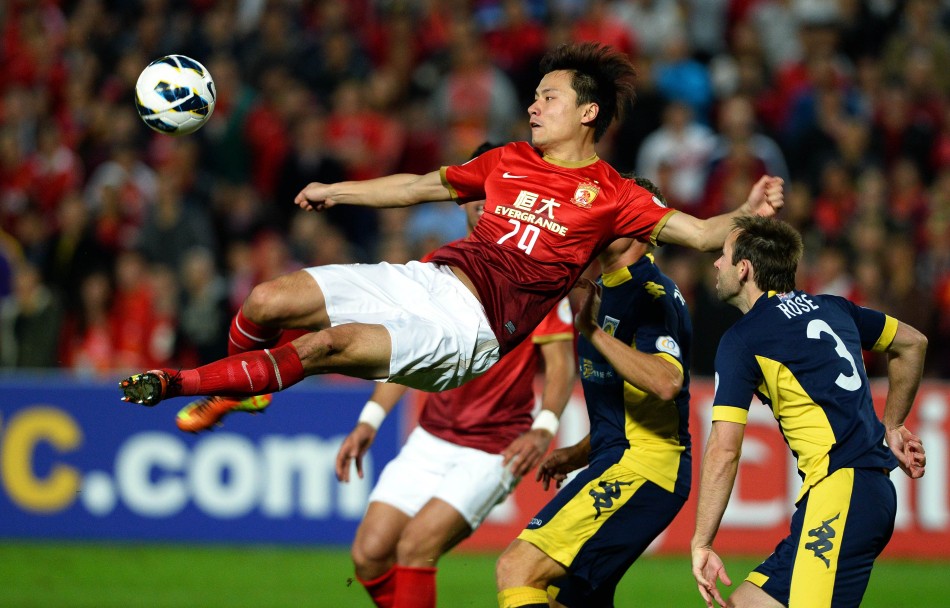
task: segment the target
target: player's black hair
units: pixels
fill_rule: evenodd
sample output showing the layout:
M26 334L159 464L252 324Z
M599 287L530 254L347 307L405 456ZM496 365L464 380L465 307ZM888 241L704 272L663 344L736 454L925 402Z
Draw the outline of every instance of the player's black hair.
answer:
M756 287L765 292L772 291L784 293L794 290L797 267L803 252L803 242L800 234L788 223L772 218L753 216L745 216L734 219L734 227L739 230L733 251L732 264L736 264L743 259L749 260L754 269Z
M625 109L634 102L636 71L629 57L607 45L594 42L588 42L579 44L562 44L543 57L540 65L542 75L555 71L564 70L573 72L572 85L577 95L577 104L596 103L599 107L599 113L593 124L595 142L600 140L614 119L621 117Z

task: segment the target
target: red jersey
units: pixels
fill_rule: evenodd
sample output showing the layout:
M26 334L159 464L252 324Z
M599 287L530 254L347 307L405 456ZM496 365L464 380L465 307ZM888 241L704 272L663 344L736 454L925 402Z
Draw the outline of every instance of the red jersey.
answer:
M672 211L658 203L653 195L595 156L586 161L569 163L546 157L526 142L515 142L489 151L463 165L441 168L442 180L457 202L486 199L484 211L470 237L444 246L432 254L429 261L459 267L473 282L504 355L528 336L557 301L566 296L584 269L609 243L620 237L632 237L642 241L654 240Z
M535 401L534 384L540 358L538 345L557 340L573 340L573 321L569 303L564 299L543 320L531 335L532 340L525 340L482 375L454 389L429 394L420 415L419 424L428 432L451 443L498 454L515 439L530 428Z

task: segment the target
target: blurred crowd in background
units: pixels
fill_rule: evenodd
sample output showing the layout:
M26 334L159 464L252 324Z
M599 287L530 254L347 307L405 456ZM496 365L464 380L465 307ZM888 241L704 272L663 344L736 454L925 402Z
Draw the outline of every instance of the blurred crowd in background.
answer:
M672 206L705 218L740 204L757 178L766 173L786 178L786 219L803 232L807 243L799 287L838 294L899 317L930 336L927 376L950 379L950 2L936 0L7 0L0 4L0 368L68 368L89 376L156 367L188 367L226 355L228 321L254 284L302 267L338 262L405 262L466 233L463 213L450 201L391 211L343 207L321 214L300 212L292 200L306 183L370 178L398 172L422 173L465 160L480 143L529 139L526 109L533 99L540 56L563 42L597 40L629 53L639 72L637 103L599 145L599 154L621 171L633 171L658 183ZM144 65L165 54L187 54L207 66L217 86L217 104L209 124L193 135L177 138L152 133L136 115L132 89ZM659 249L658 260L680 286L693 312L695 327L693 375L709 375L720 335L740 314L715 300L715 257L671 246ZM865 359L870 375L886 374L884 358Z

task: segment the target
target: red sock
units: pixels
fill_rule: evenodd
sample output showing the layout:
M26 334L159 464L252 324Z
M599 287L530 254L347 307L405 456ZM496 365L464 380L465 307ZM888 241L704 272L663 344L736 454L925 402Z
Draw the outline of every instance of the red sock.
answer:
M266 327L255 323L244 316L243 310L239 310L233 319L229 330L228 355L235 355L240 353L272 347L279 342L283 329Z
M243 397L280 391L302 380L305 376L301 361L293 344L289 343L273 349L258 350L231 356L191 370L182 370L180 393L166 395L170 397L180 395L214 395L234 397Z
M383 574L376 578L368 581L365 581L357 577L359 581L367 591L374 603L379 608L393 608L394 604L394 597L396 585L396 567L393 566Z
M436 567L412 567L396 565L395 590L393 608L436 608Z

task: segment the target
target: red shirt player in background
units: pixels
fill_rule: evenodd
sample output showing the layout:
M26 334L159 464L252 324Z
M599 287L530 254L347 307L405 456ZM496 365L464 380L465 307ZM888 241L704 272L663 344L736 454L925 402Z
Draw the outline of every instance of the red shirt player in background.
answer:
M573 318L567 300L561 300L530 336L484 374L460 387L429 395L421 412L418 425L397 457L387 464L369 498L369 507L358 529L351 551L357 576L377 606L397 608L436 606L436 561L474 531L492 509L509 495L521 477L530 472L544 455L557 429L559 418L571 394L575 378ZM337 456L336 474L343 483L350 480L351 462L355 462L358 475L363 478L362 460L372 443L380 423L408 389L392 382L378 384L352 432L343 442ZM545 378L540 411L532 423L535 400L533 384L542 360ZM470 230L477 221L484 203L476 201L465 206Z

